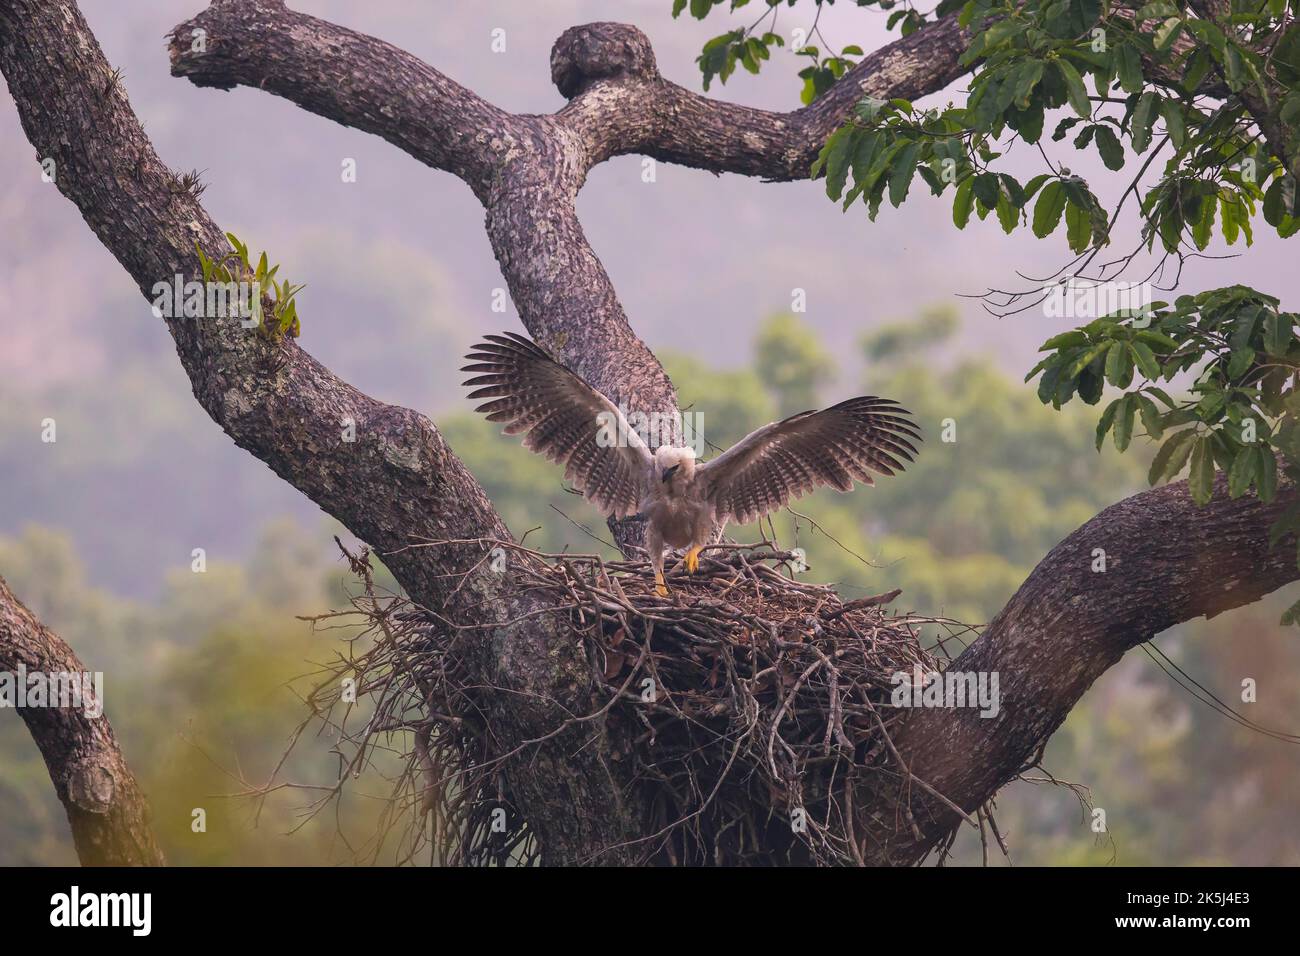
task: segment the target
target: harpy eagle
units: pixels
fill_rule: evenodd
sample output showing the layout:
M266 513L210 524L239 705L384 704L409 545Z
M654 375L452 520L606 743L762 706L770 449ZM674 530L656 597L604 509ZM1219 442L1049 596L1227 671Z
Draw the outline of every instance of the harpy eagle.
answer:
M662 446L652 453L615 403L520 334L489 335L467 356L471 399L490 399L477 407L490 421L505 423L505 434L523 434L523 446L564 467L564 477L607 517L643 516L647 521L647 546L659 595L669 594L663 576L664 546L689 549L684 560L689 573L697 570L699 553L712 539L714 528L730 521L747 524L824 485L848 493L856 480L872 486L871 472L892 476L913 460L920 437L907 412L891 400L869 396L853 398L821 411L805 411L757 429L714 459L697 465L693 448Z

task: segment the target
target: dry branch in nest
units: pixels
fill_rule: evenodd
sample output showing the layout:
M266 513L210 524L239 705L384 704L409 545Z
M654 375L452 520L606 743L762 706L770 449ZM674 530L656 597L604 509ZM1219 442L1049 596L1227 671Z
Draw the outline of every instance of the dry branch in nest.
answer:
M910 796L921 789L944 801L904 766L889 736L907 712L890 704L896 674L942 670L942 659L922 644L922 627L937 624L941 637L970 630L944 619L890 613L885 607L899 592L843 603L834 588L793 580L798 555L767 545L718 544L703 553L699 573L689 577L679 568L669 576L670 598L657 596L649 562L606 561L597 556L546 555L506 542L489 542L509 551L509 572L518 588L546 591L586 648L596 705L590 713L564 719L547 740L575 724L598 721L630 742L637 786L646 788L654 811L640 842L646 861L683 864L860 864L867 855L864 807L882 805L866 797L886 792L900 828L915 829ZM511 801L503 770L509 760L528 760L528 746L502 753L487 725L486 688L474 687L462 669L464 640L482 640L482 630L461 632L401 599L376 596L365 553L349 559L366 586L351 611L365 616L373 640L334 667L335 675L311 696L316 714L335 726L352 776L369 764L375 751L393 748L404 756L383 826L401 839L401 858L447 864L529 864L540 850ZM356 702L340 691L345 676L355 681Z

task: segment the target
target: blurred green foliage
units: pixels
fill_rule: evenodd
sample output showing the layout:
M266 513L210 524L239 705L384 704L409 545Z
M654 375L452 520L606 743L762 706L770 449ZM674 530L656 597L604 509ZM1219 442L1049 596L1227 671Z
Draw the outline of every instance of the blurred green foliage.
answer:
M776 316L757 330L752 363L724 370L680 353L664 356L685 408L700 414L706 439L722 448L789 408L812 407L862 392L895 398L912 411L926 435L919 457L905 475L847 495L822 491L795 507L814 522L783 515L773 525L781 541L807 548L810 580L837 581L847 598L902 587L895 605L980 625L991 618L1050 547L1103 507L1143 487L1151 446L1138 440L1127 455L1094 447L1095 418L1081 405L1054 411L985 355L968 354L955 314L941 308L864 335L857 363L842 355L837 378L814 332L791 315ZM344 606L353 583L331 539L337 527L271 523L243 565L213 561L203 575L182 566L168 576L156 601L131 601L89 586L82 561L64 534L39 527L0 541L0 569L20 597L74 646L88 668L106 671L107 712L149 797L169 859L176 864L346 863L373 832L390 767L380 766L351 783L337 818L332 809L310 822L304 812L321 791L283 788L258 801L246 791L267 782L307 711L302 699L320 662L332 659L352 632L318 629L294 618ZM1089 785L1091 802L1107 811L1108 834L1096 834L1072 791L1048 785L1012 784L999 799L999 819L1018 863L1299 863L1300 844L1292 825L1300 804L1297 749L1243 729L1194 700L1137 650L1099 681L1052 739L1045 764L1056 777ZM597 550L608 531L594 509L566 490L558 471L470 411L438 417L447 438L483 483L514 533L545 549ZM1263 724L1289 731L1300 704L1300 686L1282 677L1300 671L1300 647L1276 626L1280 594L1263 603L1161 635L1159 646L1231 704L1244 676L1259 680L1259 704L1235 706ZM0 710L0 863L75 863L67 828L43 764L16 714ZM335 782L339 768L331 736L308 730L276 779L322 788ZM958 860L979 862L979 837L967 835L957 845ZM207 833L191 832L193 808L207 809ZM758 536L751 526L729 530L740 539Z
M0 542L0 569L21 599L73 646L86 669L104 672L106 713L151 805L156 828L171 864L264 865L347 863L354 858L341 834L360 846L374 833L380 802L360 795L385 793L380 773L362 775L336 813L331 808L310 823L303 812L321 794L318 789L336 781L338 760L329 754L330 737L311 727L273 782L295 784L257 799L250 792L270 782L295 730L309 714L303 700L322 661L330 661L354 629L313 630L294 616L345 606L347 593L358 589L331 540L333 526L309 532L291 521L269 524L246 567L212 562L204 574L181 569L169 576L157 603L132 602L86 586L84 569L66 535L34 527ZM65 819L38 751L14 711L0 711L0 750L6 770L0 780L0 865L76 864ZM206 812L206 832L192 830L194 809ZM380 583L394 589L391 577L381 571Z

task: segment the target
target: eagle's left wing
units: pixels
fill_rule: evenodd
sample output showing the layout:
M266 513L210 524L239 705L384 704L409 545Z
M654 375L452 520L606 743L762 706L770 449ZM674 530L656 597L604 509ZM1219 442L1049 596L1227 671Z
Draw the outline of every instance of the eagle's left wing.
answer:
M522 434L525 447L564 467L565 478L606 516L625 517L636 513L650 487L654 466L651 452L614 403L525 337L511 333L487 336L467 357L471 362L461 370L477 374L463 384L474 387L470 399L492 399L476 407L491 421L505 424L505 434Z
M871 472L892 476L917 454L911 440L921 440L906 411L890 400L869 396L851 399L824 410L803 412L755 430L721 455L697 468L697 481L703 481L705 498L713 504L715 521L751 522L824 485L845 492L852 490L854 480L874 485Z

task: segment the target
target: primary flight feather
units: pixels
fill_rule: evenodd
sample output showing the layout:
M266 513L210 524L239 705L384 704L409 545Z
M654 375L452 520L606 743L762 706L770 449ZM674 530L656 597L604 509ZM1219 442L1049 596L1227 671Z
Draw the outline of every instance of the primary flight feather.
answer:
M756 429L717 458L697 465L693 448L661 446L653 454L614 403L520 334L489 335L467 356L471 399L490 399L477 407L490 421L504 423L506 434L522 434L525 447L564 467L565 478L606 516L643 515L647 521L647 545L661 595L667 593L662 573L664 546L687 548L686 569L695 572L700 550L711 541L715 525L751 522L824 485L851 492L855 481L874 485L872 473L892 476L913 459L920 436L905 410L890 400L868 396L850 399L824 410L803 412Z

